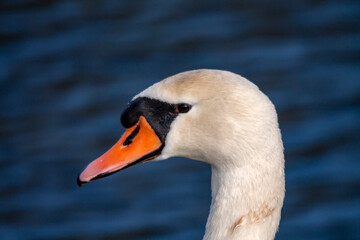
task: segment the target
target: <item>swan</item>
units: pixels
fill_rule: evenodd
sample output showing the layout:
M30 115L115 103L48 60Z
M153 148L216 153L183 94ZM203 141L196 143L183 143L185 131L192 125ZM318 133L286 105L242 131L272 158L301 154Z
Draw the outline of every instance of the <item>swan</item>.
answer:
M121 123L126 129L119 141L103 155L89 164L79 176L77 180L79 185L104 177L141 162L163 160L175 156L184 157L209 163L212 169L211 182L211 190L212 200L204 237L205 240L241 239L248 240L274 240L279 224L285 191L285 182L283 145L275 108L266 95L261 92L255 84L235 73L219 70L202 69L179 73L156 83L135 96L121 115Z

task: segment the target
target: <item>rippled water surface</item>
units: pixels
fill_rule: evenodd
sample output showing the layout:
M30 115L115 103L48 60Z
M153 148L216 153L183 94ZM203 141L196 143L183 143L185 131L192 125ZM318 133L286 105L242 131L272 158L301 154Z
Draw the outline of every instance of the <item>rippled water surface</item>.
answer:
M241 74L256 83L272 100L277 107L285 146L287 190L282 219L276 239L360 240L360 1L216 1L138 1L6 0L0 2L0 194L0 239L202 239L210 202L210 168L206 164L180 158L140 165L80 188L76 186L76 176L87 163L107 150L122 134L123 128L119 122L120 113L132 96L151 84L177 72L200 68L214 68L228 70Z

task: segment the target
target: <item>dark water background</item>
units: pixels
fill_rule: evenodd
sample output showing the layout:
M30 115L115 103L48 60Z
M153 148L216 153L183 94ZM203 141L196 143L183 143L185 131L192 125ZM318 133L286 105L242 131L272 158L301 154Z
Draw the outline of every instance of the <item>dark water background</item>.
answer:
M264 1L184 1L54 0L7 0L0 2L0 206L0 239L202 239L210 202L210 168L206 164L181 158L139 165L105 179L77 188L75 178L85 165L108 149L122 135L123 129L119 121L120 113L132 96L151 84L173 74L190 69L211 68L228 70L241 74L256 83L272 100L277 107L286 151L286 179L287 189L281 224L276 239L360 240L360 1Z

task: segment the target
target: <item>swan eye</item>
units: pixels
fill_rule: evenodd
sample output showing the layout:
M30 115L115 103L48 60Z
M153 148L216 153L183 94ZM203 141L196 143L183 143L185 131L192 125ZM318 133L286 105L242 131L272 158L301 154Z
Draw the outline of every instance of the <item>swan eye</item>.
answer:
M175 107L175 111L178 113L186 113L190 110L192 106L188 104L182 103L181 104L177 104Z

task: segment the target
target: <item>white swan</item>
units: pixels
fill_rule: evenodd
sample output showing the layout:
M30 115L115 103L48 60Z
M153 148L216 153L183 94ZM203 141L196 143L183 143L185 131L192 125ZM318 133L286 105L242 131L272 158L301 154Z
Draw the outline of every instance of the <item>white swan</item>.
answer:
M212 201L204 239L211 240L233 239L260 240L274 239L279 224L285 189L283 146L275 109L272 103L254 84L242 77L231 72L216 70L195 70L177 74L155 84L134 97L122 115L122 123L127 129L123 136L109 151L88 165L78 178L79 185L108 175L135 164L149 160L161 160L176 156L185 157L210 163L212 168Z

